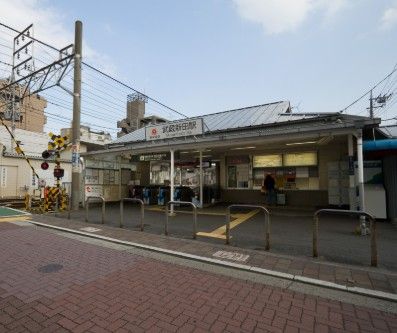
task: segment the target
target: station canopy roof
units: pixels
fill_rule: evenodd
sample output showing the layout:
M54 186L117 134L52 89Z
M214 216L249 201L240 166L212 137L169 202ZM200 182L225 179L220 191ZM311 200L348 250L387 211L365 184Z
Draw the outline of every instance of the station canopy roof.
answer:
M329 113L323 112L304 113L300 112L293 112L289 100L253 106L172 121L155 125L150 125L140 128L113 141L102 150L81 154L87 156L91 155L96 156L102 155L110 159L122 155L162 152L172 149L179 150L201 150L210 147L213 151L217 150L250 148L261 149L274 148L276 144L283 146L289 141L305 142L310 141L323 145L337 135L353 134L362 129L378 127L380 122L378 118L372 119L365 117L336 112ZM200 134L185 136L175 136L155 138L145 136L149 133L156 133L154 126L159 126L163 129L169 130L170 125L177 122L176 127L197 120L202 121L203 129Z
M309 118L315 118L321 115L331 115L324 113L314 113L310 114L304 113L292 113L289 101L274 102L276 103L265 104L232 110L209 114L198 117L185 118L169 122L170 123L176 122L182 120L186 120L202 118L204 125L204 133L209 133L220 132L237 129L249 128L278 123ZM145 141L145 126L113 141L112 144L128 143Z
M379 130L383 133L389 138L397 138L397 125L392 125L388 126L383 126L379 127Z

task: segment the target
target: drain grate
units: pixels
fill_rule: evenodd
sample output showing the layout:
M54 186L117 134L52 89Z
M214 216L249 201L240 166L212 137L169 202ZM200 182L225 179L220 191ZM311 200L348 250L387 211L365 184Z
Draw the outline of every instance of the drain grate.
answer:
M59 271L62 269L63 269L63 265L59 264L52 263L52 264L45 265L38 268L38 271L42 273L51 273Z

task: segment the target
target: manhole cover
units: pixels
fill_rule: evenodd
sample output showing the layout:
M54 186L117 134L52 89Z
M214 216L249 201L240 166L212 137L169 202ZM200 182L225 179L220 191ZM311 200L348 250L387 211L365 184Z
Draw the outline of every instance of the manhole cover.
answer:
M47 264L49 265L42 266L38 268L38 271L42 273L51 273L59 271L63 268L63 265L59 264Z

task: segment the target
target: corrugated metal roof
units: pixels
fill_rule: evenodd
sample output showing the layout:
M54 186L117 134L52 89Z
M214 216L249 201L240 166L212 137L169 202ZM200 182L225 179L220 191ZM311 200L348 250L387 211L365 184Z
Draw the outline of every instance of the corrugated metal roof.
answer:
M392 126L387 126L379 127L379 131L380 129L384 134L390 138L397 138L397 125L390 125Z
M290 109L290 105L289 101L281 101L274 103L261 105L210 114L204 115L200 117L195 117L184 119L182 120L202 118L204 123L204 131L206 132L227 131L225 130L244 128L290 121L291 120L297 120L307 118L314 118L318 116L318 114L301 114L288 112ZM113 141L112 144L145 141L145 126L131 133L125 135Z

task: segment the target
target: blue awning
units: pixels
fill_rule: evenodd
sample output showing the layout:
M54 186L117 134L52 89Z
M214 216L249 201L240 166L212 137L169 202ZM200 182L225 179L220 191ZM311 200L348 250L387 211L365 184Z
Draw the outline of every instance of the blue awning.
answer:
M364 141L363 144L363 150L366 151L372 151L391 150L397 150L397 139L386 139L384 140Z

